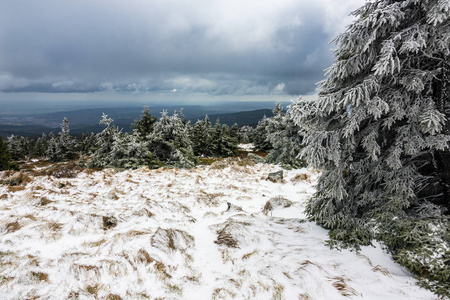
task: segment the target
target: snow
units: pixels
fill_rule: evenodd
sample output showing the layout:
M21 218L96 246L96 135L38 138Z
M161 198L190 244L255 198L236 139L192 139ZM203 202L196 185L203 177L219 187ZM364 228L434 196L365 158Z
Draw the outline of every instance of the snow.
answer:
M305 219L304 208L309 197L313 194L318 172L311 169L284 170L284 181L275 183L266 180L268 173L280 170L278 166L263 164L241 166L231 160L226 168L201 167L190 170L168 169L151 170L144 168L117 173L111 169L90 173L82 172L74 179L58 179L51 177L36 177L22 190L10 190L6 185L0 185L0 299L18 299L40 297L47 299L64 299L68 298L91 299L117 296L125 299L362 299L434 299L433 293L415 286L416 280L404 268L394 263L378 244L373 247L363 247L360 253L343 250L333 250L324 245L328 231ZM275 197L282 197L293 203L288 207L274 205L269 212L263 213L266 202ZM104 228L103 216L117 218L117 226Z

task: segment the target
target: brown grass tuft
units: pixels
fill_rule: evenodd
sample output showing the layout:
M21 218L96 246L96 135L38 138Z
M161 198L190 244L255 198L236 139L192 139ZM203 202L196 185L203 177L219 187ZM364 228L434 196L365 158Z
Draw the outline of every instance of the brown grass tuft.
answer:
M21 172L12 172L10 171L5 173L6 178L0 180L0 184L3 184L11 186L9 187L18 186L24 186L28 183L33 181L32 176L31 178L28 174Z
M5 229L6 233L10 233L18 231L21 227L21 226L18 221L14 221L16 222L11 222L6 224L6 228Z
M48 280L48 274L41 272L36 272L32 271L31 274L31 276L34 280L45 281L47 282Z
M206 192L202 189L200 190L200 194L197 198L197 202L206 204L207 206L211 206L216 207L220 204L219 201L218 197L221 197L225 195L222 193L210 193Z
M232 297L230 298L235 298L237 296L236 293L224 288L215 288L212 295L212 299L228 299L230 295Z
M377 272L377 271L382 273L383 275L391 277L390 276L390 272L385 268L379 265L375 266L372 270L375 272Z
M75 178L82 170L83 172L83 168L79 167L76 162L71 162L69 163L55 163L53 164L49 167L45 169L38 171L35 172L36 175L51 176L53 176L57 178Z
M96 285L90 285L86 287L86 291L90 294L95 296L96 298L98 293L98 292L100 288L99 284L94 284Z
M224 160L219 160L214 162L213 162L210 167L210 169L217 170L223 169L229 166L229 164Z
M348 286L343 277L334 277L328 279L333 280L335 281L332 284L332 286L336 288L339 292L342 295L348 297L352 296L356 296L359 294L354 289Z
M108 300L121 300L123 299L119 296L114 294L108 294L105 299Z
M243 255L242 258L242 260L246 260L248 259L255 254L259 252L256 250L254 250L254 251Z
M43 206L44 206L53 202L55 201L52 201L46 198L47 197L42 197L38 203L38 205Z
M294 176L294 177L290 179L291 182L296 183L302 181L307 181L308 183L312 182L310 181L310 177L309 175L305 173L300 173L302 174L298 174Z

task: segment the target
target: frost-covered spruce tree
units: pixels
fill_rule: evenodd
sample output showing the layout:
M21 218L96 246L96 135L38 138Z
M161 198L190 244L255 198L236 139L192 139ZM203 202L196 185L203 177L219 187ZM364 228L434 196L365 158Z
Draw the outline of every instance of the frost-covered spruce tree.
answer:
M90 168L101 168L106 167L110 165L112 160L111 153L114 141L120 138L121 133L118 128L119 127L112 126L113 120L103 113L102 118L99 123L100 125L104 125L105 129L97 135L97 144L95 152L91 156L87 165Z
M8 149L10 153L12 161L13 160L20 160L24 159L31 154L33 146L33 142L28 138L23 136L19 137L14 135L11 135L11 136L7 138Z
M204 120L199 120L192 126L190 134L190 138L192 142L192 146L194 155L199 156L205 156L207 157L212 155L211 147L211 143L210 145L211 140L210 136L211 136L212 125L210 121L208 116L205 116Z
M44 133L43 132L42 136L37 139L32 150L32 156L35 157L44 157L49 146L49 144L50 138Z
M253 143L254 149L263 152L268 152L272 147L271 143L268 141L267 136L267 130L266 128L269 122L270 118L267 118L265 114L263 118L263 119L260 120L254 130L251 130L250 137L250 141Z
M420 281L439 293L449 295L450 267L448 263L450 190L449 120L450 112L449 89L450 67L450 0L378 0L368 2L353 14L358 18L343 34L336 38L335 62L327 71L327 79L321 83L321 91L317 102L302 102L291 107L295 122L302 127L305 147L301 154L314 166L323 170L315 196L308 204L307 211L310 217L323 226L330 229L331 240L354 244L368 244L374 236L386 242L397 260L417 273L427 278Z
M167 111L163 111L160 118L156 124L152 133L147 137L149 141L149 150L153 153L154 157L165 163L178 167L186 167L186 168L194 166L196 160L192 148L192 143L189 137L189 130L188 123L183 123L184 116L179 114L175 111L172 117L168 115Z
M216 123L211 133L211 141L210 143L213 156L228 157L236 155L235 151L237 148L238 141L235 137L234 138L229 126L225 124L221 125L220 121L221 120L217 119Z
M142 137L141 133L136 130L134 130L132 134L120 134L116 135L113 141L110 154L105 158L109 160L109 162L104 162L107 166L119 168L137 168L143 166L147 166L154 167L153 157L150 151L148 150L147 143L142 141L141 138Z
M66 161L74 159L76 155L76 150L77 145L75 139L70 135L69 122L67 118L64 118L61 126L61 130L58 135L50 140L46 154L53 162L60 161Z
M288 168L299 168L305 166L305 162L298 157L301 150L302 138L299 126L294 123L290 109L285 113L281 104L278 103L273 111L274 117L266 119L266 124L265 128L266 134L266 141L271 147L269 154L265 160L270 163L280 164Z
M245 125L240 128L238 134L238 142L241 143L248 143L253 142L254 138L253 137L254 128L248 125Z
M134 131L135 131L144 139L152 132L154 128L157 121L157 118L151 115L148 106L145 106L140 119L139 120L135 120L135 123L131 125Z

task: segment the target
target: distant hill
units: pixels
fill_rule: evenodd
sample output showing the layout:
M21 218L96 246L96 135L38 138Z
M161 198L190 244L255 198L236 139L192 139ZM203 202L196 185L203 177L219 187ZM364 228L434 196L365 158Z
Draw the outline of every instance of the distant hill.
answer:
M6 137L13 134L19 136L37 137L45 133L47 134L51 132L56 133L60 131L60 125L64 117L68 118L72 135L79 135L86 132L100 132L104 128L98 124L103 112L114 120L114 125L122 129L126 132L131 132L131 125L142 113L142 107L122 107L120 108L99 108L70 111L56 112L38 115L16 117L16 118L0 119L0 136ZM194 123L208 115L213 125L218 118L221 123L231 126L236 123L240 126L248 125L255 126L265 116L270 117L273 115L271 109L262 109L247 111L224 113L217 113L221 111L217 109L209 109L199 106L186 106L184 109L186 119ZM159 117L162 110L166 109L170 114L175 110L179 111L179 107L156 107L150 107L152 115Z
M236 123L241 127L247 125L255 127L258 123L264 116L269 117L273 116L272 110L268 109L259 109L259 110L236 112L237 113L215 114L208 115L209 119L214 124L218 118L222 124L226 124L230 127ZM202 118L194 118L189 120L194 124L199 119L204 119Z

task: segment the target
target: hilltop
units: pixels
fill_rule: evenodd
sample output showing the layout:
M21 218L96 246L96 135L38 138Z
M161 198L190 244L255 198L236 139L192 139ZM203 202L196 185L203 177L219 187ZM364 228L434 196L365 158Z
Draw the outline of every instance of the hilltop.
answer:
M359 253L331 249L323 243L328 239L326 230L305 219L304 211L306 202L314 192L318 172L312 169L283 170L284 178L275 182L266 180L269 173L281 170L278 166L237 159L224 159L207 166L201 166L191 169L141 169L117 172L112 169L82 171L65 164L47 165L29 161L29 173L0 172L0 218L1 240L0 297L4 299L34 298L59 299L73 298L88 299L346 299L433 299L433 294L415 285L416 281L408 271L392 261L391 257L377 244L373 247L363 247Z

